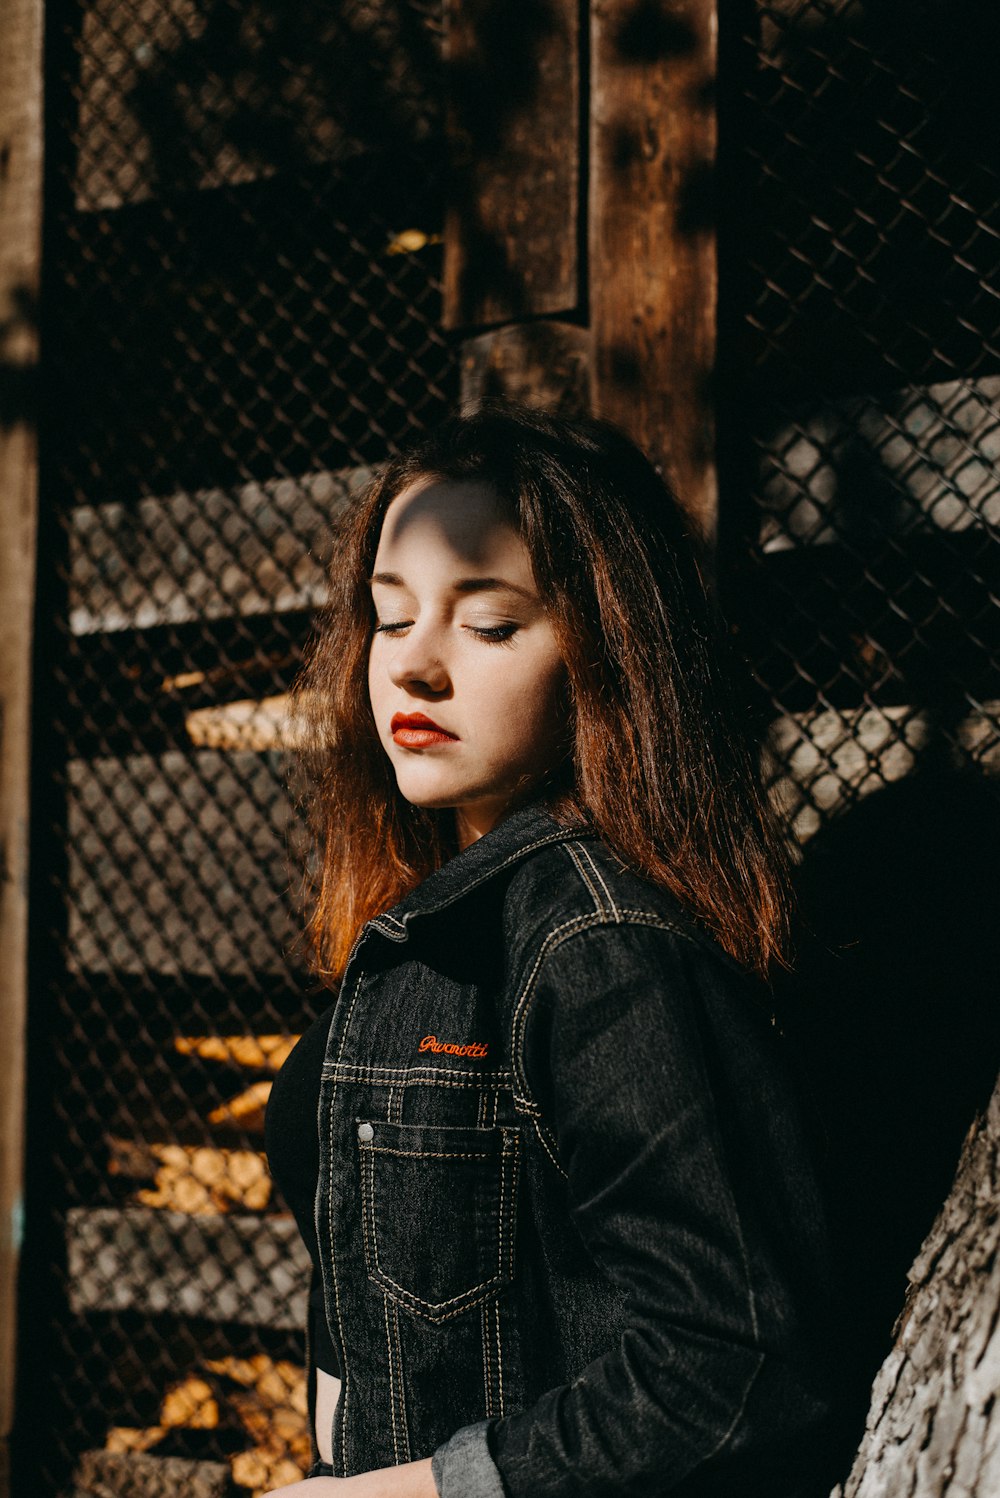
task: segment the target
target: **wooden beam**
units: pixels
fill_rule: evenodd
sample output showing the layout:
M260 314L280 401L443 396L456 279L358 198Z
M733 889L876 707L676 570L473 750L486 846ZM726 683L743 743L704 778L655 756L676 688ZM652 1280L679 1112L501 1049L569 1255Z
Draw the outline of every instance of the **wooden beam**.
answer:
M712 391L716 320L716 259L711 187L716 141L714 89L717 53L717 0L595 0L591 6L591 71L589 241L590 318L593 341L591 377L594 411L621 425L664 468L692 522L709 544L714 538L717 502Z
M23 1168L24 1054L27 977L27 889L31 652L37 489L34 395L37 364L37 304L40 268L42 166L42 0L6 0L0 56L0 372L0 1033L4 1037L0 1050L0 1498L9 1493L9 1437L13 1419L17 1275L21 1228Z
M447 9L447 68L451 154L450 199L445 218L444 324L451 328L486 326L532 316L550 316L575 310L582 305L578 249L580 159L579 98L579 7L575 0L452 0Z
M507 325L463 342L461 366L461 397L464 404L489 396L503 396L568 414L584 413L589 407L589 336L586 329L574 324L542 320Z

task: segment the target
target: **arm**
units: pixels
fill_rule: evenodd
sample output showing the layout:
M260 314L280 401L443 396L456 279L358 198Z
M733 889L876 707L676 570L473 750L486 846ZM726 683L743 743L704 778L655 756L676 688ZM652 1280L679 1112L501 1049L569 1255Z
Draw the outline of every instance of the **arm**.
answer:
M764 1231L744 1179L733 1125L732 1070L719 1061L716 1040L741 1040L755 995L738 970L709 950L671 931L623 924L590 928L569 938L547 955L525 1013L520 1061L565 1170L571 1213L588 1250L627 1295L627 1323L617 1343L569 1384L547 1391L530 1409L458 1432L435 1456L435 1472L443 1498L474 1491L493 1498L582 1498L586 1495L660 1495L693 1473L724 1464L733 1452L761 1451L765 1465L775 1460L775 1449L807 1439L823 1416L823 1402L804 1393L788 1357L797 1335L801 1312L779 1248ZM781 1156L782 1124L765 1134L763 1117L760 1140L745 1140L744 1149L764 1151L763 1180L788 1174L789 1161ZM752 1048L746 1063L746 1085L764 1087ZM775 1085L768 1101L780 1115L783 1097ZM731 1491L742 1491L737 1471Z
M362 1474L350 1478L318 1477L306 1479L271 1491L265 1498L437 1498L437 1490L431 1472L431 1460L427 1459L422 1461Z

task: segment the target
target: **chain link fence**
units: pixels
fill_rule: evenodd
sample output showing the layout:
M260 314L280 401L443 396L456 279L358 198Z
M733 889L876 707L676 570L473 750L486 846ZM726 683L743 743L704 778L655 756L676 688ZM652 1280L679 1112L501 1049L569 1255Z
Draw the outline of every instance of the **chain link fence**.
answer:
M44 598L54 623L40 638L36 952L48 982L33 1002L33 1114L25 1389L41 1427L21 1430L19 1463L33 1494L260 1493L298 1478L309 1458L303 1336L309 1267L262 1160L263 1111L271 1079L300 1029L328 1003L305 978L294 884L283 705L322 586L330 521L379 462L456 400L457 354L441 333L439 276L443 189L440 0L279 1L50 0L45 344L50 416L43 435ZM1000 224L1000 156L989 77L1000 25L987 6L906 5L783 0L722 12L725 85L721 105L730 199L722 239L723 342L734 372L719 404L724 486L722 587L771 725L774 789L803 845L836 814L934 757L994 769L1000 750L996 552L1000 502L1000 302L992 282Z
M996 923L1000 745L1000 288L1000 152L992 62L1000 36L1000 12L979 0L775 0L738 8L723 31L722 139L729 198L723 200L720 436L724 483L722 576L730 619L755 673L774 795L790 824L799 858L795 973L777 984L785 1027L797 1041L826 1138L820 1156L849 1316L855 1442L863 1429L871 1380L889 1353L911 1266L950 1188L962 1140L995 1084L1000 1038L993 999L1000 968Z
M990 60L1000 39L1000 15L977 0L877 4L858 0L780 0L743 9L747 24L725 38L734 95L722 103L738 145L729 164L735 207L724 238L723 283L738 374L731 409L719 414L723 442L738 429L749 457L731 487L729 592L772 719L776 791L802 843L837 813L932 761L991 770L1000 763L1000 628L997 609L1000 461L1000 149Z
M49 422L43 433L45 564L60 556L59 576L44 583L57 621L42 664L46 772L38 791L56 884L43 897L51 984L35 1010L51 1156L43 1186L33 1167L28 1211L50 1222L50 1264L32 1264L25 1360L34 1366L38 1430L21 1435L25 1492L255 1494L298 1479L310 1460L303 1343L309 1265L264 1165L262 1129L269 1084L296 1034L330 1001L306 979L289 836L293 828L282 708L323 583L332 519L380 461L451 406L458 390L455 358L440 329L442 19L439 0L248 5L231 0L53 0L48 6L49 170L45 277Z

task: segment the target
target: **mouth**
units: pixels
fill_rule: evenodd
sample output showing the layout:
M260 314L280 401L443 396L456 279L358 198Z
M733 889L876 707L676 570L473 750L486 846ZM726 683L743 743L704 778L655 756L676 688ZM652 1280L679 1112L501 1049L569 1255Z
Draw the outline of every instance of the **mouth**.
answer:
M456 742L457 736L440 727L425 715L420 713L406 714L397 713L391 718L390 729L394 742L406 748L425 748L433 745Z

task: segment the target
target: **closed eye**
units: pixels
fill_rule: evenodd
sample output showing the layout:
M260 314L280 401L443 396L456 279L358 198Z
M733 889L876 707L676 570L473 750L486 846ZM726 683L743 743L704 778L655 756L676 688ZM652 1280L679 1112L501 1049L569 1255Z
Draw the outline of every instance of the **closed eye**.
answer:
M509 622L494 626L479 626L469 625L463 626L479 639L492 643L507 643L520 627L515 623ZM392 638L411 626L413 621L381 621L374 626L374 633L388 635Z
M466 626L477 638L494 643L508 643L519 627L516 623L506 623L500 625L487 627L483 626Z

